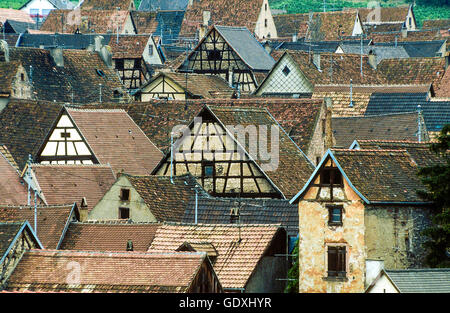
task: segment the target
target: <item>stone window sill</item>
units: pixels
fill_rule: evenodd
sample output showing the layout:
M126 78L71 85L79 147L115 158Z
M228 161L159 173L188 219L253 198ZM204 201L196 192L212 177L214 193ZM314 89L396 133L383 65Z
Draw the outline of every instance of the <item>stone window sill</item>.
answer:
M325 281L336 282L344 282L348 281L348 278L346 277L337 277L331 276L333 277L325 277L321 278Z

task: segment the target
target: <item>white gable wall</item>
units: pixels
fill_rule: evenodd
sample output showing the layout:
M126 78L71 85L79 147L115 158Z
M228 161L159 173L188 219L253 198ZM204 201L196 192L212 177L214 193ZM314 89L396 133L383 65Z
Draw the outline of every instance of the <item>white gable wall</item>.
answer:
M397 289L394 286L390 281L384 273L378 280L375 284L368 292L369 293L398 293Z
M258 19L255 26L255 32L256 36L260 39L267 38L278 38L276 28L270 8L268 0L264 0L262 5Z
M32 0L25 6L20 10L27 12L29 14L34 14L32 10L37 10L39 11L39 15L42 16L44 10L52 10L57 8L47 0Z

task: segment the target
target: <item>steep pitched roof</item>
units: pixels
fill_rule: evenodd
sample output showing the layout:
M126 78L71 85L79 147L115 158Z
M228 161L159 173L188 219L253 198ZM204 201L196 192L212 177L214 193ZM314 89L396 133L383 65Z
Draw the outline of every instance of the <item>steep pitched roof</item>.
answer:
M142 0L140 3L139 7L139 11L151 11L172 10L185 10L188 5L189 1L190 0Z
M20 40L18 40L18 47L24 47L39 48L42 46L46 49L60 47L64 49L81 49L79 50L87 49L91 45L95 45L95 38L99 34L78 34L42 33L38 34L30 33L25 33L20 36ZM102 34L103 40L103 44L107 44L111 37L117 38L112 34Z
M23 169L28 159L29 155L34 156L37 154L39 148L60 112L62 108L61 104L57 104L50 102L26 100L18 100L12 99L0 113L0 129L3 129L0 133L0 142L7 146L9 151L16 161L21 171Z
M19 34L24 33L30 28L32 29L36 27L36 23L32 23L23 21L7 20L6 21L3 26L5 29L5 33L15 33Z
M354 140L374 139L385 140L401 140L418 141L418 114L414 112L410 113L403 113L380 115L345 117L334 117L332 120L333 135L336 141L335 147L344 148L349 148ZM422 136L427 140L428 138L425 125L422 125Z
M195 178L190 174L172 177L173 184L169 176L133 176L124 174L147 205L151 212L158 221L167 221L180 222L183 216L185 208L189 200L195 196L195 188L201 194L207 194L197 182Z
M80 8L83 10L117 10L117 8L120 8L120 10L130 10L135 9L134 0L83 0L81 3Z
M424 20L422 23L422 29L449 29L450 27L450 19L440 19L438 20Z
M375 15L373 13L375 8L358 8L357 11L359 12L361 19L363 23L383 23L390 22L388 23L397 22L405 22L409 10L409 6L400 6L396 7L379 7L379 14ZM369 14L371 14L371 19L369 18Z
M428 131L440 131L444 125L450 123L450 101L431 101L427 100L427 94L413 93L373 93L368 104L364 115L373 115L410 112L417 112L420 104L420 109L423 115Z
M82 109L68 108L66 110L81 132L101 164L110 164L113 170L116 172L124 171L130 174L143 175L149 174L158 163L163 155L159 149L154 145L127 113L123 110Z
M299 13L301 14L281 14L273 15L273 18L277 32L278 38L288 37L292 37L293 35L297 35L300 29L301 25L309 21L309 15Z
M35 22L26 11L16 10L14 9L0 8L0 23L4 24L6 20L11 20L29 23L34 24Z
M117 42L117 36L111 36L108 44L111 49L113 59L118 58L142 58L146 47L150 39L150 35L120 35Z
M36 234L45 249L59 249L60 244L65 234L66 229L71 217L74 213L74 204L59 204L57 205L46 206L38 205L37 208L37 228ZM0 205L0 222L27 221L35 230L34 217L35 206L8 206Z
M218 253L214 266L215 271L224 288L244 288L252 273L262 257L265 256L273 240L278 236L286 236L284 229L276 225L242 225L194 224L165 224L158 228L156 235L149 249L149 252L163 252L165 253L177 250L184 242L207 242L212 244Z
M40 189L40 194L47 204L52 205L62 203L71 203L76 202L80 208L82 199L86 198L88 210L92 209L116 180L112 168L108 165L53 165L31 164L30 167L34 174L38 185Z
M203 22L203 11L210 11L210 25L217 24L230 26L245 27L253 32L264 0L229 0L225 1L209 0L204 0L202 1L194 1L192 5L187 6L186 11L181 30L180 36L187 37L195 37L196 31Z
M250 143L244 138L244 142L240 141L242 136L238 136L234 138L245 150L245 151L259 166L268 167L264 172L280 191L288 198L294 195L299 188L306 182L312 172L314 167L310 161L283 129L280 129L278 123L270 114L267 109L236 107L220 107L217 106L209 108L221 124L225 127L229 125L240 125L244 127L255 125L258 127L264 126L270 129L270 136L273 136L272 131L274 126L278 131L278 142L274 143L268 139L267 147L271 147L269 162L262 161L259 155L255 155L249 147ZM276 153L272 149L273 143L275 145Z
M404 141L406 140L357 140L356 145L359 149L370 150L375 150L379 149L384 150L401 150L405 149L414 161L420 167L431 166L436 164L445 163L444 159L441 158L435 153L430 150L430 142Z
M20 61L13 61L11 62L0 62L0 75L2 78L0 81L0 94L14 95L13 94L13 83L15 78L20 67L22 67Z
M107 222L74 222L70 223L61 245L60 249L65 250L105 251L126 251L128 241L131 240L133 247L133 251L147 251L155 235L156 231L160 224L156 223L115 223Z
M50 3L57 9L70 9L74 8L74 4L69 0L46 0ZM33 0L29 0L25 2L20 9L24 8L28 3L32 1Z
M184 223L193 223L195 220L195 210L197 210L197 221L201 224L231 224L231 210L239 208L241 224L279 224L286 229L289 236L297 237L299 224L298 217L298 206L290 204L288 200L278 199L247 199L225 198L212 197L208 195L202 196L197 199L197 209L195 205L195 199L191 199L186 207L182 221Z
M22 204L26 204L28 197L27 188L24 182L20 177L20 173L2 152L3 148L0 151L0 193L1 197L0 202L2 204L18 205Z
M114 91L124 94L124 88L118 76L113 69L108 67L97 52L82 50L62 50L63 62L63 67L57 66L49 50L19 47L20 48L10 48L10 59L13 61L20 61L27 71L32 66L32 74L30 78L35 96L38 100L59 101L69 103L75 102L84 103L98 101L101 87L102 101L114 101L115 97Z
M158 26L154 33L155 36L160 36L162 43L167 45L174 44L178 38L181 30L181 25L182 25L185 12L184 10L170 10L166 11L158 11L157 14Z
M401 31L379 32L373 32L368 34L367 38L372 40L376 43L384 42L407 41L428 41L439 40L443 38L442 34L436 30L424 29L422 30L408 31L404 33Z
M376 61L378 65L383 59L387 59L406 58L410 57L406 50L403 46L397 45L399 46L363 46L363 50L362 54L367 55L371 51L376 57ZM345 53L352 54L361 54L361 46L354 44L344 44L340 46Z
M450 287L448 283L450 280L450 268L437 268L435 269L417 269L395 270L384 270L384 272L395 286L401 293L450 293Z
M31 235L31 239L36 243L36 248L42 248L42 247L39 241L35 236L30 226L26 221L10 222L6 222L0 221L0 264L3 265L3 261L7 254L9 253L10 249L14 244L17 239L17 236L26 229Z
M153 34L156 30L158 26L157 12L133 11L131 11L131 16L135 25L137 34Z
M319 41L323 40L328 41L338 40L344 36L352 36L353 31L356 19L358 13L354 11L331 11L327 12L319 12L311 13L311 19L309 19L309 13L305 14L308 16L308 30L305 37L308 39Z
M63 33L75 33L77 30L82 33L90 33L94 32L100 34L111 32L116 33L117 31L117 25L123 28L130 14L130 12L126 10L118 10L115 9L111 10L52 10L47 17L39 30ZM73 22L74 20L79 22Z
M445 74L443 76L440 81L436 82L434 86L435 96L439 98L450 98L450 70L446 70Z
M7 291L19 291L32 290L36 291L109 292L187 292L202 265L206 258L206 253L148 253L134 252L130 253L118 252L112 253L59 250L33 250L25 253L8 280ZM76 284L67 284L67 265L71 262L76 262L81 265L80 281Z

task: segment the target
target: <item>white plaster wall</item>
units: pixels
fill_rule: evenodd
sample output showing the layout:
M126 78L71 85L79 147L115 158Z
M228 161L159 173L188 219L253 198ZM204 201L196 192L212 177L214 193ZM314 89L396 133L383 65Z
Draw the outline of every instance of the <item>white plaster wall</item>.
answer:
M387 278L384 274L370 290L368 293L398 293L398 292L392 284Z
M27 12L29 15L31 9L39 9L39 14L42 15L42 10L49 9L56 9L49 1L45 0L33 0L29 3L23 8L20 10Z

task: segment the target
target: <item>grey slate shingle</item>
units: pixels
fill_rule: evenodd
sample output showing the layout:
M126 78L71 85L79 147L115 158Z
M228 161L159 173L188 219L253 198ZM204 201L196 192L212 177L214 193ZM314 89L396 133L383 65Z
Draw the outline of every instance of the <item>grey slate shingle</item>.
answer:
M450 293L450 268L444 268L440 269L419 269L397 270L387 270L385 271L402 293Z

